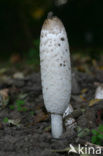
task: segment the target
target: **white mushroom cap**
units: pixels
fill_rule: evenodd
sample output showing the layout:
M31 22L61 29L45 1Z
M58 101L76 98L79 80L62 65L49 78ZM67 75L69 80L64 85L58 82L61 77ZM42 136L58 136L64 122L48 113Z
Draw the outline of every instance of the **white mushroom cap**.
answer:
M40 44L40 52L41 72L41 76L43 92L43 96L45 105L48 112L58 114L63 114L69 103L71 91L71 74L70 55L68 41L65 29L61 21L56 17L51 17L53 18L46 19L44 23L41 31Z

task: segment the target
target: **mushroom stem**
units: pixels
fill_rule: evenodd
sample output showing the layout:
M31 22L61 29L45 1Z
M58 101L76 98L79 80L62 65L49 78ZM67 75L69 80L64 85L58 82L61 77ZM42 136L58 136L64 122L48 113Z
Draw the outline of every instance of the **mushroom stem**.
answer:
M62 115L56 114L51 114L51 124L52 134L53 138L57 138L56 139L60 138L61 134L62 136L63 130L63 119Z

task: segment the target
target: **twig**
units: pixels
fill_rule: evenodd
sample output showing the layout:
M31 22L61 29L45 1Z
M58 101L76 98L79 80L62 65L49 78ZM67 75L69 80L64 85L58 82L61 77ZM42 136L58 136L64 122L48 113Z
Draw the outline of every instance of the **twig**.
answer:
M101 148L103 151L103 146L98 145L88 142L87 142L84 144L91 146L93 146L97 148Z

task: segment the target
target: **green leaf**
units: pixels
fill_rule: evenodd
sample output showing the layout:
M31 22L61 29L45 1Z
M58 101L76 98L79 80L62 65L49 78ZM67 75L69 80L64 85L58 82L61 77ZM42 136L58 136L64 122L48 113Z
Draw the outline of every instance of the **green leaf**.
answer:
M26 112L28 109L25 107L18 106L17 109L19 112Z
M22 111L22 107L20 106L18 106L17 109L18 111Z
M8 118L6 116L3 120L4 123L8 123Z
M99 139L103 139L103 134L99 134L98 137Z
M78 133L78 137L83 137L89 134L90 130L87 128L83 129L81 129L83 130Z
M100 125L98 129L99 131L103 132L103 125Z
M16 103L17 106L25 105L23 104L25 103L24 100L17 100Z
M93 135L98 135L100 133L94 129L92 131Z
M14 110L15 106L14 108L14 105L10 105L9 108L12 110Z
M97 139L97 136L92 136L92 143L96 143Z
M34 111L31 111L30 114L31 115L33 116L34 115Z
M23 107L22 110L24 112L26 112L28 109L25 107Z
M97 140L96 143L97 145L101 145L102 141L101 143L101 140Z

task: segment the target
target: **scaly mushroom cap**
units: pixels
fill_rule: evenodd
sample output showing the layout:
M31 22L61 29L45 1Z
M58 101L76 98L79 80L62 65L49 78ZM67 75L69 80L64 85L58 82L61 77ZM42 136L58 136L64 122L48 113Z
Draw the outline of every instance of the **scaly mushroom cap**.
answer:
M44 23L41 31L40 44L40 54L41 74L42 86L43 92L43 96L45 105L48 112L58 114L63 114L68 105L70 99L71 89L71 74L70 55L68 41L65 29L62 23L59 18L55 17L50 18L46 19Z

